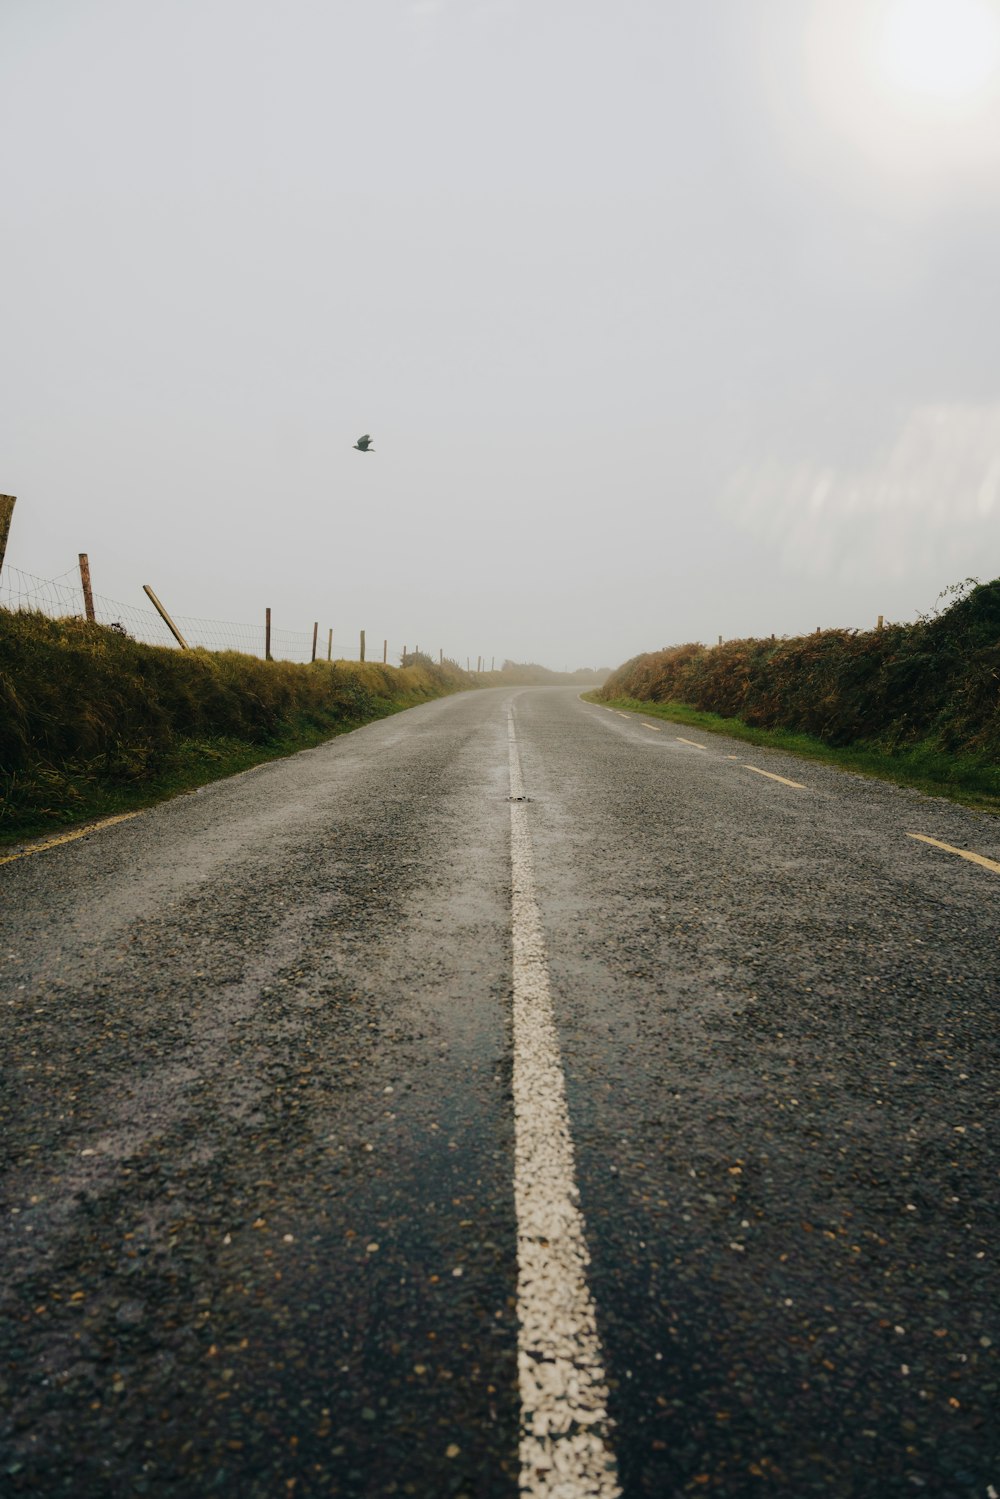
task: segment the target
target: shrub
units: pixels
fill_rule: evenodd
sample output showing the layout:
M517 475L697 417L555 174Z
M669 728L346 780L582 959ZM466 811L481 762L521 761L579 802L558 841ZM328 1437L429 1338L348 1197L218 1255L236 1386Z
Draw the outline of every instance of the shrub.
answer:
M733 640L713 649L690 643L635 657L612 674L601 691L602 697L681 703L766 728L781 728L813 735L835 745L869 744L893 751L923 744L936 749L1000 758L1000 579L985 584L959 585L945 594L959 595L945 610L911 624L896 624L879 631L830 630L799 638Z

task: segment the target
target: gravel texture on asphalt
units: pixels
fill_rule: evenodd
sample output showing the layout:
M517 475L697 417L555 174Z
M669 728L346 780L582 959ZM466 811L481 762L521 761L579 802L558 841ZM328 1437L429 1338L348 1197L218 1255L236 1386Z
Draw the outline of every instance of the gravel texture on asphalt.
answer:
M916 831L1000 860L1000 819L693 730L703 751L555 688L473 693L434 702L0 869L0 1006L4 1019L0 1491L44 1496L515 1495L518 1475L517 1271L511 1095L510 823L506 711L513 703L535 870L620 1476L625 1495L982 1496L1000 1488L998 1457L996 1029L1000 876L905 836ZM749 764L803 783L801 791L750 773Z

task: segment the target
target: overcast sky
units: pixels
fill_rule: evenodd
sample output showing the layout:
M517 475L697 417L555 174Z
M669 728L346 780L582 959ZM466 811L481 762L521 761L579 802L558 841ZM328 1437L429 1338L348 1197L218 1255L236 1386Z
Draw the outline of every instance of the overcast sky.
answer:
M914 618L952 581L1000 574L1000 0L281 0L0 0L0 490L18 495L7 562L50 578L88 551L97 592L137 605L148 581L176 613L242 621L273 611L287 629L332 628L345 654L363 625L372 640L571 666L609 664L667 643ZM353 451L360 433L373 433L374 456Z

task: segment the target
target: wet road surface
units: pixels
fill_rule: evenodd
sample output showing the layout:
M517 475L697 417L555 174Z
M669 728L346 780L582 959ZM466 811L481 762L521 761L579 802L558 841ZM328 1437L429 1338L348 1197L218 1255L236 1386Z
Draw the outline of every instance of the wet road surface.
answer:
M0 977L4 1035L0 1491L38 1495L688 1495L983 1496L998 1492L996 1052L1000 873L961 854L1000 862L999 820L782 755L584 703L569 689L466 694L426 706L0 868ZM563 1093L569 1154L547 1147L563 1127L548 1105Z

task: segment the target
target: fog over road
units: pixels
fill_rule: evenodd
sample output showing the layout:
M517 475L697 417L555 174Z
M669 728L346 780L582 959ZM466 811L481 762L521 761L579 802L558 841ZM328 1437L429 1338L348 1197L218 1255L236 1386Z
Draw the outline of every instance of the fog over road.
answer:
M9 1494L96 1496L553 1495L983 1496L999 1493L996 1057L1000 873L959 853L1000 861L1000 820L818 765L581 701L573 688L473 692L429 704L0 868L4 1037L0 1489Z

